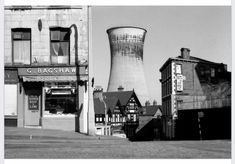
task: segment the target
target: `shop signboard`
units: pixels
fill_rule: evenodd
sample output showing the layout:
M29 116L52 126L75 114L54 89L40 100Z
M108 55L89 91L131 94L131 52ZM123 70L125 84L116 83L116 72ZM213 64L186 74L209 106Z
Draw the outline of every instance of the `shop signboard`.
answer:
M59 76L72 75L76 75L76 67L31 67L27 68L18 68L18 74L21 76L54 76L52 75Z
M28 106L29 110L39 110L39 97L36 95L29 95L28 98Z
M177 75L176 78L176 87L177 91L183 91L183 80L186 80L186 77L182 75Z

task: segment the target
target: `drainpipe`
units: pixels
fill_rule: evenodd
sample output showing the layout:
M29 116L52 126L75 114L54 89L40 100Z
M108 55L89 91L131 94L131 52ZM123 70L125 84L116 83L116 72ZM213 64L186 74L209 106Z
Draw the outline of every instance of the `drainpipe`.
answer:
M94 110L93 93L92 78L93 80L93 70L92 53L92 25L91 10L91 6L89 6L87 7L88 21L88 55L88 135L90 135L94 136L95 134L95 121L94 114L95 116Z

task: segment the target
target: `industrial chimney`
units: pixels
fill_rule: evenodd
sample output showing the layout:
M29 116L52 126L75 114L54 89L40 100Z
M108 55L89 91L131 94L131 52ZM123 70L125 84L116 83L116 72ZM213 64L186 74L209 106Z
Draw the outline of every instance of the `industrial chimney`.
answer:
M110 45L111 51L111 67L108 87L107 92L116 91L121 85L126 91L134 89L136 94L142 105L144 105L145 101L149 100L149 97L146 84L143 66L143 51L145 35L147 31L145 29L137 27L123 26L125 27L116 27L108 29L107 31L109 38Z

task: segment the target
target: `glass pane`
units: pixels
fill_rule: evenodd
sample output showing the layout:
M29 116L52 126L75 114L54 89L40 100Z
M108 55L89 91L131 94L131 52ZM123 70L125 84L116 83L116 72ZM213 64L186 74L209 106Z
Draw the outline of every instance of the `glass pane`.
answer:
M76 112L76 106L75 95L56 95L46 94L46 98L45 111L49 111L45 113L58 114L62 114L60 113L67 114L72 114Z
M22 38L21 33L22 32L13 32L13 39L21 39Z
M51 45L51 55L52 63L57 64L68 64L69 62L69 43L67 42L52 42Z
M22 39L25 40L30 40L30 32L22 32Z
M59 54L60 43L58 42L53 43L55 42L51 43L50 50L50 51L51 56L58 56Z
M62 50L59 54L59 56L68 56L69 52L69 43L67 42L61 42L61 50Z
M52 30L54 31L50 31L51 36L51 40L59 41L60 39L60 31L58 30L56 31Z
M60 40L63 41L68 41L70 37L69 30L66 29L66 31L61 31L60 36Z
M30 64L30 41L24 41L20 40L22 41L13 41L13 49L14 63L26 64Z

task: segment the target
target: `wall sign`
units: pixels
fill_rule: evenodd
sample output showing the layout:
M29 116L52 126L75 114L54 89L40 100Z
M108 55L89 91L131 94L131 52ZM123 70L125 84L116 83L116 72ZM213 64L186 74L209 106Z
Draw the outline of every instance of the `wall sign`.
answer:
M176 80L177 86L176 84L177 88L176 86L177 91L183 91L183 80L181 79L177 79L177 82Z
M39 110L39 97L36 95L29 95L28 98L28 106L29 110Z
M38 75L63 75L61 76L66 75L76 75L76 67L42 67L38 68L32 67L34 68L18 68L18 74L21 76Z
M176 78L176 90L179 91L183 91L183 81L186 80L186 77L180 74L181 75L178 75L174 78Z

